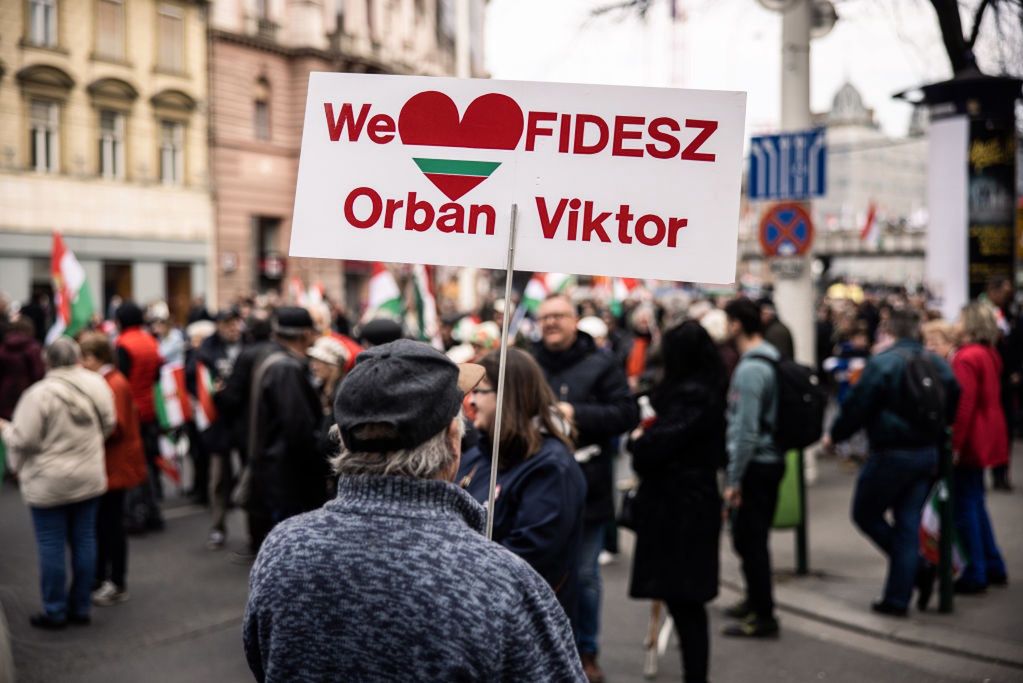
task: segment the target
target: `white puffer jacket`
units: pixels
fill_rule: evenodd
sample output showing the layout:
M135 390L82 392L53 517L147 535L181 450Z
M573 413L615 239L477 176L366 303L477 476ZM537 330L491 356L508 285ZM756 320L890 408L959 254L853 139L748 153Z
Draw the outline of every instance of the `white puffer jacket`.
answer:
M50 370L44 379L28 388L17 403L11 422L5 426L2 436L8 448L11 468L17 473L23 498L28 505L35 507L50 507L82 501L103 494L107 486L104 456L104 442L117 423L112 393L102 376L81 367L66 367Z

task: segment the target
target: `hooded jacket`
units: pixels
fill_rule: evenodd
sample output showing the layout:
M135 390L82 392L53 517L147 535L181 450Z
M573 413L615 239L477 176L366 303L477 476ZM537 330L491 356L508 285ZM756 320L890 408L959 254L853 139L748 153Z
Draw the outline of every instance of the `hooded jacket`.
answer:
M18 473L22 496L29 506L45 508L82 501L104 494L107 488L104 452L104 441L117 424L112 393L105 380L98 374L77 366L50 370L43 380L30 387L22 396L15 409L13 420L3 429L3 438L8 447L12 470Z

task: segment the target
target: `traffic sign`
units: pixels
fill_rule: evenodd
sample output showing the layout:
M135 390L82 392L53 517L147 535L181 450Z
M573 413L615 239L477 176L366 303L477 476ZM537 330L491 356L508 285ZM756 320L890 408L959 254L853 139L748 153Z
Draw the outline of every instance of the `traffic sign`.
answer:
M803 200L824 195L826 191L826 144L824 127L807 131L752 137L750 146L748 182L748 195L751 200Z
M771 257L780 256L784 257L802 255L806 253L812 244L814 232L812 221L807 212L799 204L783 203L774 206L765 212L760 224L759 239L765 256Z

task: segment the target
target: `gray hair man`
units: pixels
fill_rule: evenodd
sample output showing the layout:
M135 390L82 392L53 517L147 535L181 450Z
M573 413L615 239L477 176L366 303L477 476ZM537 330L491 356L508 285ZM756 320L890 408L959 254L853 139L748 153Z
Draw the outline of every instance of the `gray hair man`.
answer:
M259 681L525 680L584 680L568 620L546 582L523 561L482 535L485 510L467 493L450 482L460 466L463 398L484 376L481 366L456 366L441 353L419 342L400 340L364 351L341 386L333 410L343 446L332 464L339 475L337 497L321 509L286 520L268 536L252 569L243 638L250 667Z

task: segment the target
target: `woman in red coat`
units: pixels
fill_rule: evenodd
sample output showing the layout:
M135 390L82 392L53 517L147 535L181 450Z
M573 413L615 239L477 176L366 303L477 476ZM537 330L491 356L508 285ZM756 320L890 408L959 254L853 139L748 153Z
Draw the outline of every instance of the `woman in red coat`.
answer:
M100 606L112 605L129 599L126 588L127 536L124 525L125 492L146 480L147 471L139 418L128 379L114 366L113 349L107 337L101 332L91 332L81 336L82 366L103 375L113 393L117 420L115 428L105 443L105 455L108 489L100 500L97 522L98 551L95 587L92 597L93 603Z
M960 321L962 335L961 346L952 359L952 367L961 388L961 392L952 437L954 460L954 506L958 533L967 553L968 561L963 573L956 583L957 593L976 593L984 591L989 584L1004 584L1007 580L1006 567L998 548L986 506L983 474L984 469L1006 463L1009 455L1009 445L1000 394L1000 379L1002 361L994 346L999 332L996 321L988 308L981 303L973 303L963 308Z

